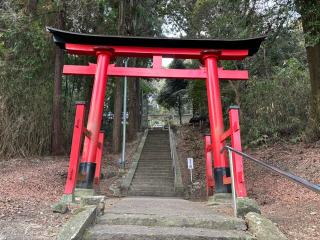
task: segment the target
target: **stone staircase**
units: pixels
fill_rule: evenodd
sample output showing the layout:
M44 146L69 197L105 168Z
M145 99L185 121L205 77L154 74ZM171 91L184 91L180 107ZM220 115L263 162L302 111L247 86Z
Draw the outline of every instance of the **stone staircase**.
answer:
M107 200L105 207L105 214L97 219L96 224L84 233L83 240L109 240L113 239L124 240L216 240L253 240L254 238L246 232L247 228L246 223L241 219L230 216L232 209L226 210L224 205L221 210L214 207L210 207L202 202L193 202L177 198L174 189L174 180L170 155L170 151L168 131L155 130L151 130L148 134L134 175L128 193L132 197L128 197L116 200L112 199ZM228 204L229 208L232 206Z
M168 130L149 130L138 164L137 168L128 192L128 196L149 196L168 197L172 197L176 196L174 189L174 176L172 168L172 161L170 155L170 150L169 137Z
M109 240L113 239L126 240L219 240L251 240L255 239L245 231L247 228L244 220L232 217L224 213L217 211L203 203L197 202L193 202L176 198L134 197L127 197L114 204L106 205L105 215L99 218L97 224L89 229L84 235L83 239L88 240Z

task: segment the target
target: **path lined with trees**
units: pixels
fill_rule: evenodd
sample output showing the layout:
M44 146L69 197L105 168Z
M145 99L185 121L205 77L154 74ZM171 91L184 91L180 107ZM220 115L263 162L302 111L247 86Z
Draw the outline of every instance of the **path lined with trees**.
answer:
M74 102L79 101L90 101L93 80L89 77L63 76L61 72L64 64L84 65L96 60L90 57L68 56L54 46L50 34L45 31L45 25L72 31L110 35L141 36L174 36L186 38L245 38L264 34L268 36L257 55L242 62L222 62L220 66L229 69L250 69L250 81L221 82L222 103L226 112L228 106L236 104L241 106L241 128L244 146L263 146L252 151L268 160L315 182L319 180L318 168L320 128L320 2L303 0L237 0L233 1L217 0L92 0L83 1L67 0L1 0L0 5L0 160L2 172L0 179L5 183L0 199L0 222L13 233L17 230L10 227L17 220L22 224L17 234L24 236L25 219L41 226L37 231L30 228L30 236L38 236L41 228L48 228L47 239L53 238L60 223L65 221L67 217L53 215L49 205L62 193L67 169L67 159L43 157L49 155L69 155L74 117ZM247 164L246 180L249 184L250 196L256 197L264 213L272 218L288 236L309 239L318 239L319 221L313 221L319 213L317 198L313 195L302 192L278 178L261 174L261 170ZM204 81L169 81L160 89L153 83L144 79L128 79L128 136L130 153L127 158L131 158L137 134L140 130L142 105L150 95L158 96L158 103L183 117L185 108L192 108L193 115L203 119L207 117L206 87ZM107 168L104 190L109 192L109 186L121 178L118 167L120 144L123 88L122 79L109 78L102 127L106 131L108 156L104 161ZM201 187L204 154L201 127L185 126L180 129L182 160L193 154L196 168L194 177ZM188 60L176 60L168 67L183 68L199 67L200 62ZM150 59L132 59L127 65L147 67L152 64ZM115 63L123 67L125 58ZM282 152L274 158L269 159L274 152ZM44 193L40 201L38 192Z

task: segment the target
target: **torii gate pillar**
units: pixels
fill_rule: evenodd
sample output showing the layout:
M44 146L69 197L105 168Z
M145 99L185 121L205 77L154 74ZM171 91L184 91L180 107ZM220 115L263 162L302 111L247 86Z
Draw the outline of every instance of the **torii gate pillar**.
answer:
M88 118L87 129L84 143L83 148L82 159L79 168L78 180L77 187L82 188L92 188L94 176L95 176L96 162L96 156L97 150L103 110L104 105L104 101L107 83L107 74L109 62L113 52L113 48L101 47L95 47L94 50L96 51L97 59L97 67L95 75L93 88L92 93Z
M208 107L210 125L211 137L211 141L213 152L213 170L215 182L215 193L224 193L228 192L228 186L223 183L224 176L229 174L228 162L225 153L218 150L223 149L224 143L219 139L224 132L224 128L222 110L220 91L219 83L218 70L218 59L221 54L221 50L210 50L202 52L203 58L204 63L207 71L206 86L207 91Z

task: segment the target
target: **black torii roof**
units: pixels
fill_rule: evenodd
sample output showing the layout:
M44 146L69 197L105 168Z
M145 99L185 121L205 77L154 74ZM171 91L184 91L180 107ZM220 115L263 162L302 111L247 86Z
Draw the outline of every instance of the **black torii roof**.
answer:
M213 39L195 39L173 38L163 38L143 37L121 36L115 36L101 35L78 33L66 31L49 27L48 26L46 30L53 34L54 41L60 48L65 49L65 44L68 43L79 44L98 45L125 46L151 47L168 48L187 48L192 49L196 48L201 49L219 49L242 50L249 50L249 56L254 55L259 49L261 42L265 40L266 36L244 39L233 40Z

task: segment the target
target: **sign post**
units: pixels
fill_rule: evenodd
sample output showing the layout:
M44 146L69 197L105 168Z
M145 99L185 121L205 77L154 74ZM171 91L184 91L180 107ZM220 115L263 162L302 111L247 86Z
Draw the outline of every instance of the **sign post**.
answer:
M188 166L188 170L189 168L190 172L191 184L193 182L192 175L192 171L194 168L193 162L193 158L187 158Z

